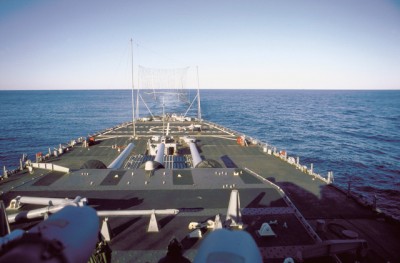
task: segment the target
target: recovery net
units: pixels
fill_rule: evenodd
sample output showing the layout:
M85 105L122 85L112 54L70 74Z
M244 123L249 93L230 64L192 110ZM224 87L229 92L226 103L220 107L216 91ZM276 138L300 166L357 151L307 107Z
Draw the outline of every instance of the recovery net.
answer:
M139 88L137 102L142 105L140 107L140 112L143 113L143 110L148 111L152 116L157 115L161 115L164 107L165 113L179 113L184 114L192 102L191 93L193 97L194 92L188 86L187 82L189 67L172 69L158 69L139 66Z

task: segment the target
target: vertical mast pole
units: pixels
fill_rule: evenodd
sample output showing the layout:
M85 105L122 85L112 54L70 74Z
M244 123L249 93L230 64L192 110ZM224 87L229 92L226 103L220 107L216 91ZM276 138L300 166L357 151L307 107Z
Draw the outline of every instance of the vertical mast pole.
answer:
M131 62L131 66L132 88L132 117L133 133L133 137L136 137L135 117L134 100L134 77L133 72L134 74L133 63L133 40L131 37L131 57L132 55Z
M137 89L136 98L136 119L139 119L139 89L140 85L139 84L139 80L138 81ZM139 77L138 75L138 80L139 78Z
M136 102L136 119L139 119L139 97L140 81L140 68L138 71L137 85ZM139 55L141 53L137 52L137 56L138 66L140 62ZM139 47L138 43L137 45L137 49Z
M165 114L164 110L165 111L164 107L165 109L164 98L163 96L163 102L162 107L163 105L162 109L163 108L162 116L163 126L163 130L162 134L164 137L165 123L164 118Z
M200 91L199 80L198 65L197 68L197 91L198 107L198 118L201 123L202 116L201 115L201 111L200 96Z

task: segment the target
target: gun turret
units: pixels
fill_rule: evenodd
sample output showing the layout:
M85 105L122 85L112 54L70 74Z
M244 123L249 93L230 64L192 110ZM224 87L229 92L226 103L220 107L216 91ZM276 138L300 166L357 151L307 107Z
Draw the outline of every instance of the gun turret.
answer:
M25 232L21 230L16 230L5 236L0 238L0 262L66 262L70 263L81 262L87 262L92 254L98 241L99 225L99 220L95 210L87 206L81 207L67 206L58 212L52 215L46 220L42 222Z

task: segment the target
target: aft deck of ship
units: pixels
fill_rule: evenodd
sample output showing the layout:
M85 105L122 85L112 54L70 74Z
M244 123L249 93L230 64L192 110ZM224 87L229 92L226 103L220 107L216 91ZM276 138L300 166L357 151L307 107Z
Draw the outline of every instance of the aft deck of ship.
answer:
M202 158L216 160L221 168L192 168L189 147L181 141L178 151L179 156L165 156L164 161L166 168L156 170L151 176L141 167L145 161L153 159L146 152L147 140L154 135L161 135L163 128L162 122L136 122L136 138L132 136L132 124L125 124L95 135L96 143L88 148L78 144L61 155L46 161L70 169L69 173L37 169L31 174L26 171L1 183L2 199L7 205L11 199L20 196L65 197L72 198L79 196L88 198L89 204L98 210L133 210L178 209L178 215L156 216L161 231L157 233L148 233L149 216L110 218L109 222L113 235L111 242L112 258L122 262L157 262L164 257L170 240L174 237L180 241L185 251L184 257L192 261L202 239L188 238L190 222L206 222L219 214L223 220L226 215L231 191L235 189L239 192L244 229L252 235L259 247L265 262L282 262L283 258L290 256L296 258L299 251L318 243L322 240L343 238L341 230L348 229L357 233L360 239L367 239L370 249L365 262L394 261L400 258L399 224L379 216L370 209L359 204L340 190L317 177L309 175L279 157L269 154L257 140L244 147L237 143L238 133L209 122L201 122L201 129L187 129L192 122L177 122L169 121L169 134L179 141L184 136L191 136L197 139L197 147ZM130 142L135 146L121 169L80 169L86 161L96 159L108 166ZM257 232L264 222L272 222L271 227L275 233L276 237L261 237ZM355 255L345 254L340 257L346 260L355 260ZM324 231L317 231L317 224L325 221ZM203 235L207 235L203 228Z

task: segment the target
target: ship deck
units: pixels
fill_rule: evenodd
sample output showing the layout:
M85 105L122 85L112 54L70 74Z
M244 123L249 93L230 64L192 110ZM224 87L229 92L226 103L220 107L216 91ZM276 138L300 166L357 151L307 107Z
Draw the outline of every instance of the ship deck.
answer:
M178 151L180 157L166 156L164 161L167 168L158 169L150 176L142 167L144 162L151 159L146 152L147 140L154 135L161 135L163 126L161 122L138 122L136 126L136 138L132 138L132 125L122 125L96 135L96 143L88 148L78 144L63 154L46 161L71 169L68 173L37 169L31 174L25 171L1 182L0 187L3 201L7 204L17 196L32 196L72 198L79 196L88 198L89 204L98 210L126 210L179 209L178 215L156 216L161 231L157 233L148 233L149 216L110 218L109 222L113 237L110 243L112 258L122 262L163 262L169 242L174 237L180 241L185 251L184 257L192 261L202 240L188 238L190 222L207 222L218 214L225 219L231 191L238 189L244 229L252 235L260 249L264 260L270 262L280 262L287 256L296 257L297 251L315 245L321 240L344 238L338 230L345 229L352 230L367 241L370 249L363 262L394 262L400 258L399 224L379 215L323 180L303 172L281 158L268 154L258 142L245 146L239 146L236 140L239 135L235 132L208 122L203 122L201 130L184 130L191 122L171 122L168 133L176 139L189 135L196 138L199 152L202 158L216 160L221 168L191 168L190 150L182 141ZM130 142L135 146L121 169L80 169L86 161L96 159L108 166ZM257 233L263 222L275 222L271 226L277 237L260 237ZM347 253L338 256L345 262L355 260L355 255ZM317 231L317 220L325 220L325 231ZM28 227L18 223L15 227Z

